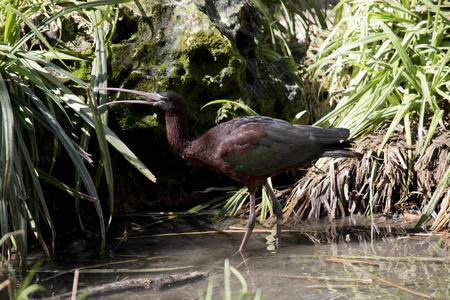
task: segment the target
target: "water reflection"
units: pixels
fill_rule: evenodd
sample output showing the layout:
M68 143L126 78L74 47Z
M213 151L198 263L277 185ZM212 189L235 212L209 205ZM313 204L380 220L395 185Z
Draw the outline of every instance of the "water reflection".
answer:
M374 221L361 217L350 217L337 220L326 220L302 222L292 227L285 227L282 237L282 248L276 251L271 250L271 230L261 226L255 229L244 256L232 255L239 246L245 227L245 220L237 219L218 224L211 224L209 214L199 216L176 215L148 215L115 217L116 228L110 232L108 255L99 261L92 245L85 239L72 241L72 248L66 246L57 261L43 265L39 274L40 284L44 285L55 296L71 292L74 269L81 268L78 286L79 290L120 282L147 280L147 288L126 286L121 289L104 289L89 299L118 299L131 296L135 299L195 299L206 292L209 275L213 275L214 299L222 298L224 283L224 260L228 258L231 265L243 275L250 291L261 291L264 299L384 299L418 299L431 296L437 299L450 299L449 252L445 243L438 244L440 236L413 229L414 222L401 216L396 218L376 217ZM238 293L242 286L238 278L232 274L230 279L233 293Z

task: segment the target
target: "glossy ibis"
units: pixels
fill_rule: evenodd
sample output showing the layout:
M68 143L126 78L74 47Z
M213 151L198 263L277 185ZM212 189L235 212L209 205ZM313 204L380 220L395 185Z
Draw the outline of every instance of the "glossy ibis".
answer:
M282 207L268 183L267 178L288 170L297 169L317 158L326 156L331 157L350 157L354 155L348 149L351 143L347 140L350 130L343 128L330 129L305 125L294 125L282 120L267 117L249 116L237 118L215 126L204 134L195 138L189 135L187 127L187 105L183 97L174 91L166 91L158 94L118 88L103 88L109 90L136 94L147 98L149 100L121 100L104 104L98 107L118 103L128 103L152 105L159 108L164 112L168 139L173 148L184 158L198 165L223 174L243 183L247 186L250 194L249 215L246 231L238 252L239 254L244 250L255 223L255 194L259 184L264 184L272 201L277 218L276 247L279 248L282 222Z

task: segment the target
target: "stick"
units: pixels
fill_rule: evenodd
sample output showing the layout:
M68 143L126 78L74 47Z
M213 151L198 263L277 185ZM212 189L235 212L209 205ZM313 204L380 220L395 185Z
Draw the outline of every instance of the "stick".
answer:
M285 278L300 279L311 279L316 280L337 281L353 282L362 283L369 283L373 282L373 280L369 278L365 279L359 279L340 277L332 277L320 276L300 275L295 275L271 274L261 273L257 275Z
M74 273L74 277L73 284L71 300L76 300L77 290L79 278L79 269L76 269Z
M78 291L78 295L87 292L88 292L90 296L96 295L104 293L109 293L137 287L147 288L160 286L164 284L169 284L186 280L196 278L202 276L206 276L208 272L203 272L193 271L179 274L171 275L162 275L158 277L143 277L131 279L124 280L83 289ZM70 292L55 296L55 298L61 299L66 298L72 295L72 292Z

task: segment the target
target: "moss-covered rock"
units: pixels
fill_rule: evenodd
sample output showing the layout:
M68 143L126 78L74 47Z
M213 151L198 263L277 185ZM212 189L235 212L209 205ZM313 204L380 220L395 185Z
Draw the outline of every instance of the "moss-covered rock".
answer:
M261 114L292 120L296 113L305 109L301 99L300 80L295 70L295 65L288 59L272 62L267 60L261 55L260 44L262 39L261 28L261 17L249 1L241 0L231 2L226 0L174 1L147 1L133 2L122 6L117 35L113 39L114 43L109 49L110 66L109 85L147 91L175 90L185 97L189 105L190 131L192 135L199 135L214 125L217 107L200 108L210 101L218 99L241 100ZM170 148L165 138L162 120L151 107L129 106L122 105L112 109L111 124L119 134L158 177L158 184L152 184L125 165L127 172L115 171L119 183L118 198L136 199L136 205L153 205L165 202L168 206L194 202L200 194L192 192L216 185L223 185L207 171L186 165ZM134 24L125 31L122 27ZM133 184L128 188L131 175ZM132 95L119 95L123 99Z

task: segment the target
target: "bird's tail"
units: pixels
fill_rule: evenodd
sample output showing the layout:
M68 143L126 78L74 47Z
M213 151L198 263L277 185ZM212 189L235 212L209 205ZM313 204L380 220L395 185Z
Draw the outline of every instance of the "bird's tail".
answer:
M355 152L352 148L353 142L349 140L343 140L343 141L330 144L327 145L323 147L319 153L317 154L316 158L323 157L342 158L349 157L347 158L355 157L359 157L361 153Z

